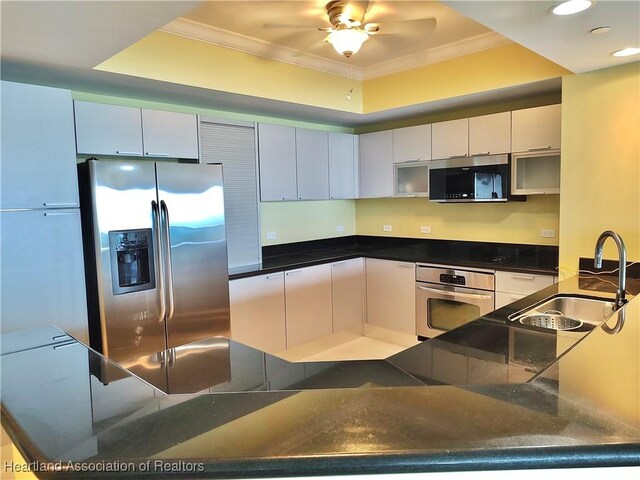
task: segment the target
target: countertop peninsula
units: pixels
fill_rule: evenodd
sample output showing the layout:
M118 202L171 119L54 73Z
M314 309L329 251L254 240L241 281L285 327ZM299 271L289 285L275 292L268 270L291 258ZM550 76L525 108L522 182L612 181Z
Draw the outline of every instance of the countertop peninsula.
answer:
M634 298L606 322L607 327L622 326L618 330L598 327L587 333L560 335L510 322L507 316L528 303L561 293L610 297L609 293L594 292L588 279L574 276L516 303L384 360L293 364L220 337L186 349L216 352L209 360L209 386L188 384L194 376L182 371L162 389L124 369L71 338L51 339L61 333L53 328L2 335L2 423L27 460L47 478L145 478L149 476L183 478L260 477L324 474L417 472L464 470L640 465L640 299ZM434 350L466 360L464 369L437 370ZM540 355L522 355L517 343L525 339L526 351ZM496 372L506 371L507 381L497 381ZM172 390L198 393L164 393Z

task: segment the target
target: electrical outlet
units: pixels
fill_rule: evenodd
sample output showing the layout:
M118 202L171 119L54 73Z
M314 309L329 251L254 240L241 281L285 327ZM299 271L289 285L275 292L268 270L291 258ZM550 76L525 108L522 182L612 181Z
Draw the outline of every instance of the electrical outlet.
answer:
M383 225L383 231L387 232L391 232L392 230L392 226L390 225Z
M546 238L555 238L556 234L555 230L553 229L542 229L540 232L540 236Z
M344 232L345 228L344 225L337 225L336 227L336 231L339 232Z
M420 232L425 234L429 234L431 233L431 229L430 226L421 226L420 228Z
M267 232L266 235L267 240L275 240L277 236L276 233L277 232Z

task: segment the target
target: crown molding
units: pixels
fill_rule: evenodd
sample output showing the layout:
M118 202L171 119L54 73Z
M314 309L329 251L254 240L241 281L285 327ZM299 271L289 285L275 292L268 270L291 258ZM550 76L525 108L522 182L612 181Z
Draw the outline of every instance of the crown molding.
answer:
M435 63L511 43L512 41L494 32L489 32L482 34L467 38L454 42L376 64L365 68L364 73L363 80L374 78Z
M178 18L160 29L164 32L263 57L298 66L347 77L349 73L348 63L330 59L309 53L301 54L298 50L294 49L183 18ZM479 35L366 67L352 66L351 77L357 80L365 80L419 67L510 43L510 40L494 32L489 32Z
M349 73L349 68L346 62L329 59L309 53L300 54L298 50L269 42L183 18L178 18L159 30L172 34L255 55L298 66L347 77ZM363 80L363 68L352 66L351 77L358 80Z

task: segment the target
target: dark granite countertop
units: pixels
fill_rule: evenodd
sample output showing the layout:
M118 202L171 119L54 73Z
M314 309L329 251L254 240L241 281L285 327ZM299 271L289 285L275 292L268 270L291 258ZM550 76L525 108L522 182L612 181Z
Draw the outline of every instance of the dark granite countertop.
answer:
M557 274L558 247L549 246L444 240L429 240L405 238L364 236L343 237L273 246L263 248L263 259L262 264L229 269L230 279L234 279L295 269L330 262L360 257L366 257L409 262L449 265L473 268L547 274Z
M621 330L597 327L590 332L558 333L510 322L509 315L549 296L565 293L611 297L589 288L590 284L575 276L450 332L406 350L383 361L291 363L224 338L213 338L185 346L169 368L156 368L160 360L151 356L128 365L140 378L75 341L50 342L60 331L49 329L2 336L2 423L27 460L46 463L33 465L61 469L41 474L54 478L141 478L150 475L180 478L263 477L322 474L381 473L497 469L640 465L640 299L634 298L606 323L610 327L624 320Z

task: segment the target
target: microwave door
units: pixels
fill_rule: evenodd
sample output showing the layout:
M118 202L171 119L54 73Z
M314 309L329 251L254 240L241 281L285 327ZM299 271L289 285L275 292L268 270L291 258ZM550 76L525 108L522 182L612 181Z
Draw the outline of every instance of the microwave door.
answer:
M97 293L100 309L94 309L90 320L92 332L99 332L99 343L96 334L92 333L92 345L114 361L123 361L165 349L165 336L163 306L159 287L158 248L158 233L154 225L153 203L156 202L155 170L152 163L108 161L89 161L89 171L94 247L96 253Z
M167 304L167 347L171 348L215 336L230 336L229 297L222 173L222 167L218 165L186 164L157 162L156 166L159 198Z

